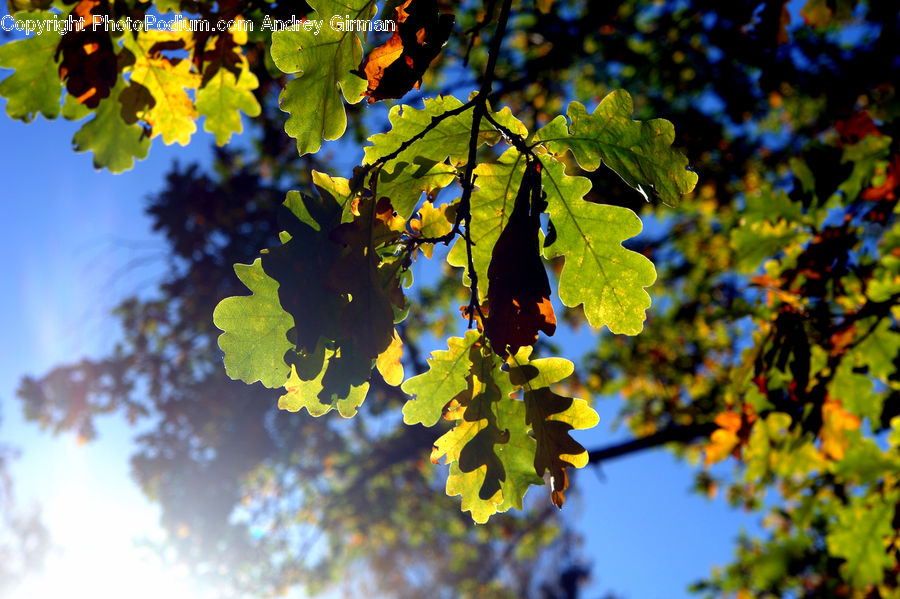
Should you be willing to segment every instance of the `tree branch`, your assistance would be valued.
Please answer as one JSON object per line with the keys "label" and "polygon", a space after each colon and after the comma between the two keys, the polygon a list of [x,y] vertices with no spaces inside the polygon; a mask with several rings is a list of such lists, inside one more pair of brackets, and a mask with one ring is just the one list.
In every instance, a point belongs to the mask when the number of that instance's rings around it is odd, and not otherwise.
{"label": "tree branch", "polygon": [[589,451],[589,463],[596,464],[643,450],[668,444],[672,442],[686,444],[696,439],[707,437],[717,428],[716,423],[709,423],[682,425],[673,425],[650,435],[610,446]]}
{"label": "tree branch", "polygon": [[396,158],[413,144],[421,139],[429,132],[435,128],[444,120],[452,116],[459,115],[477,105],[477,97],[464,104],[454,109],[445,112],[433,117],[430,123],[418,133],[400,144],[400,146],[390,153],[381,157],[372,163],[364,166],[355,179],[362,181],[373,168],[379,167]]}
{"label": "tree branch", "polygon": [[462,192],[455,227],[461,224],[465,227],[465,237],[467,253],[467,273],[469,277],[471,294],[468,310],[470,328],[477,314],[484,320],[478,295],[478,278],[474,268],[470,230],[471,217],[470,200],[474,185],[474,174],[481,120],[487,113],[487,100],[491,90],[497,61],[511,10],[511,0],[504,0],[492,40],[484,75],[479,92],[473,99],[475,103],[469,142],[468,157],[462,183]]}

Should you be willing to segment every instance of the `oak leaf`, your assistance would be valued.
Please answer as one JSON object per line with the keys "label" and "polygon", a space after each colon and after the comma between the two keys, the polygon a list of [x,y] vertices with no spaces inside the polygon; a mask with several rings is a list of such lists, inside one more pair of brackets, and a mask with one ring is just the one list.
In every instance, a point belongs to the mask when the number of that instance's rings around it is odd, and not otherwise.
{"label": "oak leaf", "polygon": [[368,97],[369,103],[389,98],[400,98],[414,87],[418,89],[422,76],[429,65],[437,56],[450,35],[455,18],[452,14],[440,13],[435,0],[408,0],[396,8],[394,14],[397,29],[386,43],[374,49],[360,65],[357,74],[367,80],[367,88],[363,95]]}
{"label": "oak leaf", "polygon": [[154,99],[153,105],[144,110],[138,112],[137,116],[152,127],[151,137],[161,135],[165,144],[178,143],[186,146],[196,129],[195,119],[199,116],[188,90],[197,89],[201,78],[191,70],[192,63],[188,60],[166,57],[162,51],[184,49],[193,43],[189,32],[156,30],[142,31],[137,36],[125,35],[123,45],[134,57],[130,81],[145,86]]}
{"label": "oak leaf", "polygon": [[[285,124],[285,132],[296,140],[300,155],[318,152],[323,140],[339,139],[346,129],[347,121],[341,95],[351,104],[360,101],[365,83],[351,73],[362,57],[362,46],[356,33],[335,29],[327,25],[318,32],[299,28],[273,32],[272,37],[271,56],[276,66],[284,73],[297,75],[287,83],[279,98],[280,109],[290,114]],[[333,17],[342,18],[348,13],[354,14],[356,19],[366,19],[374,15],[375,5],[374,0],[352,0],[346,3],[333,0],[311,0],[307,3],[314,10],[307,16],[314,22],[329,23]]]}
{"label": "oak leaf", "polygon": [[543,475],[545,471],[549,471],[551,486],[551,500],[558,509],[565,503],[565,491],[568,487],[567,467],[583,468],[589,461],[588,451],[569,435],[570,430],[592,428],[599,423],[599,415],[582,399],[562,396],[551,390],[550,385],[561,381],[573,373],[574,366],[570,361],[559,358],[530,360],[531,348],[526,347],[510,358],[510,379],[513,384],[524,388],[526,424],[530,425],[536,444],[533,464],[537,475]]}
{"label": "oak leaf", "polygon": [[57,48],[56,55],[57,60],[62,56],[58,70],[60,79],[65,81],[68,93],[75,97],[79,102],[90,108],[96,108],[101,100],[109,96],[118,79],[117,57],[109,33],[105,27],[93,24],[95,19],[110,18],[110,8],[107,0],[82,0],[71,10],[70,17],[75,21],[75,26],[63,35]]}
{"label": "oak leaf", "polygon": [[[54,119],[60,114],[60,101],[61,85],[57,72],[55,55],[60,35],[52,28],[48,28],[43,34],[8,42],[0,47],[0,69],[14,69],[14,72],[0,82],[0,96],[6,98],[6,112],[12,118],[28,123],[39,113],[48,119]],[[56,14],[45,11],[18,12],[14,18],[16,23],[22,24],[25,20],[47,24],[56,19]]]}
{"label": "oak leaf", "polygon": [[508,222],[496,242],[488,271],[489,287],[488,297],[489,313],[485,325],[485,332],[494,349],[500,357],[517,352],[520,347],[533,345],[538,337],[538,331],[542,331],[549,336],[555,334],[556,320],[550,300],[550,283],[540,255],[538,232],[540,227],[540,214],[542,210],[540,164],[533,161],[526,169],[517,194],[513,211]]}
{"label": "oak leaf", "polygon": [[834,400],[827,400],[822,407],[822,427],[820,434],[824,454],[829,458],[837,461],[843,459],[845,452],[849,446],[850,441],[846,436],[846,432],[859,429],[861,422],[860,416],[852,414],[844,409],[840,401]]}

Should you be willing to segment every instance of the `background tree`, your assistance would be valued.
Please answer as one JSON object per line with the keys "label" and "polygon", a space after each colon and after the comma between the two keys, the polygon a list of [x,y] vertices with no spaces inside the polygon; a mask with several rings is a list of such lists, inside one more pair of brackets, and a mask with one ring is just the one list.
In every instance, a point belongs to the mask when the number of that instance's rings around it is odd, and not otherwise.
{"label": "background tree", "polygon": [[[810,2],[799,10],[784,3],[550,3],[514,5],[496,63],[492,107],[507,106],[532,131],[561,113],[568,97],[595,102],[619,86],[635,97],[636,118],[665,117],[677,124],[675,146],[685,149],[701,185],[675,209],[633,193],[608,171],[591,171],[589,201],[630,207],[643,217],[649,233],[629,246],[652,259],[660,274],[646,328],[637,338],[602,335],[571,389],[622,393],[624,418],[637,436],[634,443],[590,452],[593,461],[676,441],[684,457],[699,460],[697,489],[708,494],[725,484],[730,500],[758,510],[766,489],[780,490],[769,538],[740,541],[735,564],[697,587],[713,594],[737,593],[778,596],[892,596],[896,591],[896,439],[897,274],[895,224],[898,154],[895,141],[898,15],[891,2]],[[334,425],[276,413],[271,392],[226,380],[209,316],[219,299],[240,292],[228,270],[272,244],[278,230],[274,213],[287,188],[309,187],[311,169],[326,170],[319,154],[296,159],[295,142],[282,136],[275,97],[285,82],[265,61],[268,39],[248,40],[234,85],[248,72],[256,75],[260,142],[249,157],[222,150],[216,176],[178,168],[148,209],[173,244],[173,275],[163,283],[159,300],[126,302],[120,310],[128,343],[110,360],[66,366],[21,387],[27,413],[45,423],[90,434],[93,415],[113,410],[164,416],[154,433],[144,436],[134,466],[147,492],[161,503],[173,545],[199,567],[226,563],[233,588],[274,592],[301,581],[315,590],[340,576],[349,560],[366,560],[380,576],[352,581],[402,596],[537,592],[528,574],[566,549],[545,543],[557,533],[551,509],[536,503],[526,515],[494,517],[485,528],[473,528],[436,490],[442,486],[422,452],[437,436],[424,429],[398,425],[396,412],[407,397],[374,375],[361,418]],[[502,15],[502,2],[455,5],[456,26],[423,88],[450,92],[473,89],[490,64],[487,41]],[[415,287],[412,316],[401,327],[407,368],[425,370],[421,354],[460,325],[457,307],[470,299],[450,270],[433,286]],[[356,141],[381,124],[363,108],[346,107]],[[217,8],[255,19],[278,8],[234,5]],[[584,313],[558,307],[559,323],[580,327]],[[736,472],[724,478],[712,465],[733,455]],[[190,127],[182,122],[159,132],[167,143]],[[146,104],[136,114],[157,133]],[[559,351],[544,337],[535,351]],[[132,152],[139,157],[148,143],[141,136]],[[199,4],[193,12],[212,16],[214,8]],[[228,35],[206,45],[229,48]],[[218,510],[207,509],[203,496],[218,500]],[[271,533],[254,540],[253,526]]]}
{"label": "background tree", "polygon": [[23,508],[15,499],[12,479],[8,471],[9,462],[17,457],[17,453],[10,445],[0,444],[0,522],[2,526],[0,530],[0,592],[11,593],[19,582],[24,577],[40,572],[51,547],[49,535],[37,510]]}

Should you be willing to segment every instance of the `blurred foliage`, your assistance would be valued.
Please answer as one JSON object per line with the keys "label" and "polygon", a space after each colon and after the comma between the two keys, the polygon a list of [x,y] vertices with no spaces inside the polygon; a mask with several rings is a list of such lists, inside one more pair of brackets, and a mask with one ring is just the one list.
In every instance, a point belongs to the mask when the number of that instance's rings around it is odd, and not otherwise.
{"label": "blurred foliage", "polygon": [[12,478],[9,471],[10,462],[17,457],[17,452],[8,445],[0,444],[0,595],[9,596],[20,582],[30,576],[40,576],[51,548],[51,540],[50,535],[42,520],[39,512],[36,508],[26,509],[16,502]]}

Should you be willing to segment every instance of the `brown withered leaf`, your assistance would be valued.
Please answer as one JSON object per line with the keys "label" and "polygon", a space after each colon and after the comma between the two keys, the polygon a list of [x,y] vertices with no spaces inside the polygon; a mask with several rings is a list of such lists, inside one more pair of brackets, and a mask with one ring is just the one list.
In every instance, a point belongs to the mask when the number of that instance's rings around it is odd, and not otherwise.
{"label": "brown withered leaf", "polygon": [[[587,454],[581,444],[569,435],[574,427],[562,417],[568,411],[575,409],[575,399],[556,394],[547,387],[525,391],[525,420],[532,428],[537,444],[537,449],[534,458],[535,471],[543,474],[546,469],[550,474],[550,500],[560,510],[566,501],[566,491],[569,487],[569,470],[572,466],[581,467],[577,464],[573,464],[573,456],[584,456],[586,462]],[[554,415],[561,420],[553,420]]]}
{"label": "brown withered leaf", "polygon": [[450,35],[455,19],[452,14],[439,12],[436,0],[408,0],[395,9],[394,14],[397,29],[386,43],[376,48],[363,60],[356,74],[369,82],[364,94],[370,103],[389,98],[400,98],[414,87],[418,89],[422,76],[429,65],[437,56]]}
{"label": "brown withered leaf", "polygon": [[555,333],[556,320],[550,299],[550,283],[540,255],[538,232],[540,227],[539,217],[542,210],[540,164],[532,161],[526,168],[510,218],[494,246],[488,271],[489,288],[488,295],[489,314],[485,323],[485,332],[495,352],[504,358],[508,351],[515,354],[520,347],[533,345],[538,337],[538,330],[550,336]]}
{"label": "brown withered leaf", "polygon": [[59,77],[65,82],[67,91],[81,103],[90,108],[96,108],[101,100],[108,97],[118,78],[117,59],[109,33],[100,20],[104,17],[109,17],[110,9],[108,0],[80,0],[69,14],[76,23],[75,27],[63,35],[57,48],[56,59],[62,54],[59,69]]}

